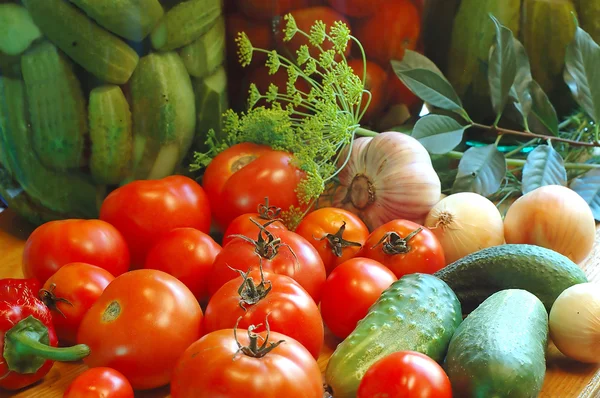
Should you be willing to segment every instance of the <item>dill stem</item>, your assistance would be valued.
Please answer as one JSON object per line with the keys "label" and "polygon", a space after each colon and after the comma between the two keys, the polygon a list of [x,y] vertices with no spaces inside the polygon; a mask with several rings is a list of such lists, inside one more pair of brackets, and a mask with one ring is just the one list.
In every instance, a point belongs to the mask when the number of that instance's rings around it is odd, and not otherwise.
{"label": "dill stem", "polygon": [[355,134],[359,136],[368,137],[374,137],[378,135],[378,133],[368,129],[358,126],[354,131]]}
{"label": "dill stem", "polygon": [[[565,163],[564,165],[567,170],[585,170],[600,169],[600,164],[584,163]],[[521,159],[511,159],[507,158],[506,161],[508,166],[524,166],[527,160]],[[460,159],[464,156],[464,152],[452,151],[444,155],[452,159]]]}

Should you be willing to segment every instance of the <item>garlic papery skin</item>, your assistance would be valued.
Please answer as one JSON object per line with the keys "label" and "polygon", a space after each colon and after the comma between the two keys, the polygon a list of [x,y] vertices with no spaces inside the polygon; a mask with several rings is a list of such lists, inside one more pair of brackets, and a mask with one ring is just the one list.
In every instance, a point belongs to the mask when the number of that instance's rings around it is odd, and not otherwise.
{"label": "garlic papery skin", "polygon": [[580,362],[589,363],[600,363],[600,283],[587,282],[571,286],[562,292],[555,301],[550,311],[549,320],[550,337],[560,352],[566,356]]}
{"label": "garlic papery skin", "polygon": [[[358,215],[371,231],[386,223],[395,219],[406,219],[421,224],[430,210],[439,200],[441,193],[441,182],[433,166],[428,152],[414,137],[398,132],[383,132],[374,137],[358,137],[354,142],[348,162],[339,175],[340,186],[336,188],[332,205],[350,211]],[[340,158],[345,161],[347,154],[347,147]]]}

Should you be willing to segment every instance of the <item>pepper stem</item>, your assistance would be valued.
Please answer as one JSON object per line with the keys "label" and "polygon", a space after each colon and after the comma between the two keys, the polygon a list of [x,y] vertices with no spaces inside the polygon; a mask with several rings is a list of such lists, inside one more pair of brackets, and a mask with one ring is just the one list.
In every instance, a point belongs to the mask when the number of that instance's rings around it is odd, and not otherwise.
{"label": "pepper stem", "polygon": [[4,340],[4,350],[3,355],[9,370],[23,374],[30,373],[34,373],[43,365],[46,360],[59,361],[77,361],[89,355],[90,351],[89,347],[83,344],[62,348],[49,346],[48,328],[40,321],[32,316],[29,316],[22,320],[6,332]]}

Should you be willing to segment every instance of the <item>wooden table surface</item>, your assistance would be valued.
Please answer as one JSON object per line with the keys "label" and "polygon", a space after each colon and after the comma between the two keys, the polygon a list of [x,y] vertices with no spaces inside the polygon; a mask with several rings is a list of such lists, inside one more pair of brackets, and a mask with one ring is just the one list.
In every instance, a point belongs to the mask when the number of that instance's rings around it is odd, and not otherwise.
{"label": "wooden table surface", "polygon": [[[539,398],[600,398],[600,365],[583,364],[570,360],[558,352],[554,346],[550,344],[547,356],[547,373],[542,391]],[[0,214],[0,278],[13,277],[22,277],[21,266],[21,257],[24,243],[34,227],[26,223],[8,209]],[[0,397],[29,398],[59,398],[72,380],[87,367],[81,363],[57,363],[43,381],[19,392],[8,393],[0,391]],[[595,249],[582,267],[591,281],[600,281],[600,227],[599,225]],[[337,343],[334,337],[328,335],[319,363],[324,371],[328,359]],[[136,397],[145,398],[164,398],[169,397],[169,391],[166,387],[161,389],[136,393]]]}

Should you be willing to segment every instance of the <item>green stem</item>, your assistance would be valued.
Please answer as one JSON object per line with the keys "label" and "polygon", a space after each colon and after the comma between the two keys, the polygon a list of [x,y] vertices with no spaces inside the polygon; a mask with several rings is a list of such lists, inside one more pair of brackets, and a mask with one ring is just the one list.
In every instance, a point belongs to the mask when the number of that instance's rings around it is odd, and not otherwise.
{"label": "green stem", "polygon": [[506,158],[510,158],[510,156],[512,156],[518,153],[524,149],[525,148],[535,143],[538,139],[539,138],[535,138],[525,143],[514,149],[514,150],[507,153],[505,155]]}
{"label": "green stem", "polygon": [[378,135],[378,133],[368,129],[361,127],[357,127],[354,131],[355,134],[359,136],[368,137],[374,137]]}
{"label": "green stem", "polygon": [[53,347],[42,343],[26,334],[16,333],[10,336],[14,349],[22,356],[35,356],[54,361],[77,361],[89,355],[90,351],[89,347],[87,345],[81,344],[69,347]]}
{"label": "green stem", "polygon": [[[566,169],[577,170],[585,170],[600,169],[600,164],[584,163],[565,163],[564,165]],[[522,166],[526,164],[526,160],[520,159],[511,159],[507,158],[506,161],[508,166]],[[464,156],[464,152],[452,151],[444,155],[452,159],[460,159]]]}

